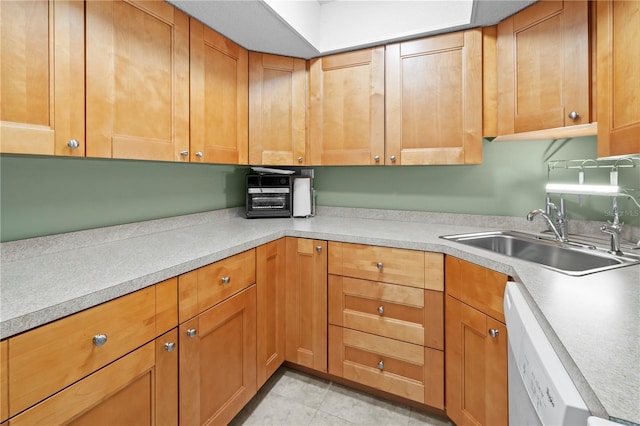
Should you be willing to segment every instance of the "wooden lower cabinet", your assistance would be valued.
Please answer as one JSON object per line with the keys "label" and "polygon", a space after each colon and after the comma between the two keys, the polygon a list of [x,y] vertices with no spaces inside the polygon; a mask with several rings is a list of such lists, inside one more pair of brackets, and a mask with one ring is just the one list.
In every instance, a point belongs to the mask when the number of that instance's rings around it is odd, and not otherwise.
{"label": "wooden lower cabinet", "polygon": [[[446,410],[448,417],[458,425],[508,425],[507,333],[503,311],[493,302],[502,297],[508,277],[462,260],[447,256],[446,261],[445,334],[446,392]],[[488,296],[484,299],[480,297],[474,298],[474,293],[481,293]],[[493,316],[501,316],[500,321]]]}
{"label": "wooden lower cabinet", "polygon": [[0,423],[8,418],[8,340],[0,341]]}
{"label": "wooden lower cabinet", "polygon": [[179,406],[179,425],[190,426],[208,424],[227,424],[256,393],[256,286],[252,285],[248,288],[205,311],[194,318],[180,325],[179,379],[180,383]]}
{"label": "wooden lower cabinet", "polygon": [[169,425],[177,423],[178,364],[177,331],[174,329],[72,385],[55,394],[49,398],[10,419],[7,425],[45,425],[62,424],[78,426],[84,425],[93,426],[97,424],[130,425]]}
{"label": "wooden lower cabinet", "polygon": [[257,247],[256,254],[257,317],[261,320],[257,323],[257,387],[260,388],[273,373],[278,369],[285,359],[285,275],[286,243],[284,238]]}
{"label": "wooden lower cabinet", "polygon": [[327,242],[323,241],[300,238],[286,238],[286,245],[286,323],[286,360],[313,369],[323,372],[327,372]]}

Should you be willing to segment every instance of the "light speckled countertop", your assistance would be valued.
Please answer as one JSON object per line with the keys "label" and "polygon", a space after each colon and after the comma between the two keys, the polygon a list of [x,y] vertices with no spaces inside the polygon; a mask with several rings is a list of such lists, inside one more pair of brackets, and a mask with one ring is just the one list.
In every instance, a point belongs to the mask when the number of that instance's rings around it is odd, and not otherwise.
{"label": "light speckled countertop", "polygon": [[442,252],[512,276],[523,285],[527,299],[553,346],[593,414],[600,417],[611,417],[640,424],[640,266],[632,266],[580,277],[571,277],[532,264],[440,239],[444,235],[500,229],[531,230],[531,225],[518,218],[511,218],[330,208],[321,208],[317,217],[306,219],[244,219],[238,209],[232,209],[0,244],[0,338],[5,338],[208,264],[284,236],[291,236]]}

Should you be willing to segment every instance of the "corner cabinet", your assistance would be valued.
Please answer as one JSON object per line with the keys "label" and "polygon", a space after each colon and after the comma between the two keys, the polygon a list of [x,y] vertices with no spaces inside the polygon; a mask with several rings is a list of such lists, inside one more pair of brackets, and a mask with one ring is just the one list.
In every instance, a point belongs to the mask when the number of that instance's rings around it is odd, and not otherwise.
{"label": "corner cabinet", "polygon": [[87,156],[170,161],[188,161],[189,139],[189,17],[166,2],[160,1],[90,1],[86,2],[86,100]]}
{"label": "corner cabinet", "polygon": [[637,50],[640,43],[640,1],[597,1],[596,5],[597,47],[597,83],[598,121],[598,157],[605,157],[640,153],[640,55]]}
{"label": "corner cabinet", "polygon": [[450,256],[446,256],[445,265],[445,286],[446,290],[445,313],[446,408],[447,416],[459,425],[470,424],[493,426],[508,425],[508,382],[507,359],[507,335],[502,304],[507,276]]}
{"label": "corner cabinet", "polygon": [[587,1],[551,1],[543,0],[500,22],[497,27],[497,135],[484,136],[496,136],[581,125],[588,125],[592,121],[590,100],[591,86],[590,64],[589,7]]}
{"label": "corner cabinet", "polygon": [[385,93],[386,111],[386,164],[400,165],[447,164],[477,164],[482,162],[482,31],[477,29],[399,43],[386,46],[386,89]]}
{"label": "corner cabinet", "polygon": [[249,163],[253,165],[309,165],[306,146],[306,60],[255,52],[249,52]]}
{"label": "corner cabinet", "polygon": [[327,242],[323,241],[300,238],[286,237],[286,244],[286,328],[286,360],[321,372],[327,372]]}
{"label": "corner cabinet", "polygon": [[0,99],[0,153],[51,155],[85,156],[85,127],[84,120],[85,102],[84,69],[84,3],[77,1],[1,1],[0,6],[0,74],[1,78]]}
{"label": "corner cabinet", "polygon": [[309,82],[309,129],[310,165],[381,165],[385,163],[384,154],[384,46],[316,58],[310,61]]}
{"label": "corner cabinet", "polygon": [[191,17],[190,24],[190,145],[189,157],[191,162],[205,163],[248,164],[248,51],[240,46]]}

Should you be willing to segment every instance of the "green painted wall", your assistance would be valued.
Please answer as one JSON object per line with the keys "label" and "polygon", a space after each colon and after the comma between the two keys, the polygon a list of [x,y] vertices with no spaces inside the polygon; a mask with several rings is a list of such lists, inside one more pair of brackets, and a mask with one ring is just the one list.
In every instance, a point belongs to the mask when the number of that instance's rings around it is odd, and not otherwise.
{"label": "green painted wall", "polygon": [[[244,177],[249,169],[245,166],[189,164],[122,160],[2,155],[0,161],[0,240],[5,241],[239,206],[244,206]],[[316,167],[315,185],[318,205],[516,216],[523,216],[532,209],[543,207],[547,177],[547,161],[554,159],[596,158],[596,143],[593,137],[570,140],[514,142],[484,142],[483,164],[474,166],[334,167]],[[611,211],[609,198],[589,197],[581,207],[575,195],[568,199],[569,218],[606,220]],[[631,202],[620,200],[620,207],[625,223],[640,227],[640,212]],[[640,189],[640,168],[620,170],[620,183]],[[551,180],[570,181],[574,177],[554,172]],[[607,178],[588,171],[587,180],[592,183]]]}

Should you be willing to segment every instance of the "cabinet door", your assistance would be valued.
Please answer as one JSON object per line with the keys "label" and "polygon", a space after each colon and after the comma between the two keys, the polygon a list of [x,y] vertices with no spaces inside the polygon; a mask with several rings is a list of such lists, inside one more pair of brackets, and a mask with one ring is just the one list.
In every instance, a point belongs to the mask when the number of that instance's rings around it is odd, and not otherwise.
{"label": "cabinet door", "polygon": [[147,344],[80,381],[64,389],[41,403],[30,408],[9,421],[10,426],[41,424],[64,424],[77,426],[96,425],[96,419],[101,419],[105,424],[134,425],[168,425],[177,423],[177,374],[178,352],[175,344],[170,352],[165,347],[166,343],[176,343],[177,332],[174,330]]}
{"label": "cabinet door", "polygon": [[598,157],[640,153],[640,83],[640,55],[637,48],[640,43],[640,1],[598,1],[597,6],[597,85],[598,113]]}
{"label": "cabinet door", "polygon": [[0,128],[1,152],[6,153],[83,156],[85,151],[84,100],[84,3],[76,1],[1,1],[0,6]]}
{"label": "cabinet door", "polygon": [[191,143],[190,156],[192,162],[238,164],[247,164],[248,152],[248,51],[191,17],[190,42],[190,92],[191,96],[190,107]]}
{"label": "cabinet door", "polygon": [[209,424],[227,424],[256,393],[256,289],[254,285],[206,311],[180,326],[179,379],[180,383],[179,424],[186,426]]}
{"label": "cabinet door", "polygon": [[310,61],[310,113],[309,120],[311,165],[365,165],[384,164],[384,47],[378,47],[322,57]]}
{"label": "cabinet door", "polygon": [[306,148],[306,65],[305,60],[254,52],[249,53],[249,163],[256,165],[307,165]]}
{"label": "cabinet door", "polygon": [[[386,154],[385,163],[408,165],[427,164],[476,164],[482,161],[482,30],[471,30],[389,45],[386,48]],[[394,163],[390,158],[397,158]]]}
{"label": "cabinet door", "polygon": [[588,19],[588,1],[541,1],[498,24],[497,44],[498,100],[498,134],[502,135],[590,123],[590,73]]}
{"label": "cabinet door", "polygon": [[86,3],[86,96],[87,156],[173,161],[188,161],[188,157],[182,156],[181,152],[189,149],[189,17],[164,1],[119,1],[90,1]]}
{"label": "cabinet door", "polygon": [[257,317],[261,319],[257,325],[257,386],[259,389],[284,361],[285,355],[285,275],[286,245],[285,239],[280,239],[257,247],[256,254]]}
{"label": "cabinet door", "polygon": [[[495,320],[450,296],[446,296],[445,309],[445,359],[446,367],[446,414],[458,425],[508,425],[507,338],[506,328],[504,324]],[[491,337],[489,330],[494,330],[498,333],[496,337]]]}
{"label": "cabinet door", "polygon": [[323,372],[327,371],[327,242],[322,241],[298,238],[287,238],[286,255],[286,360],[298,364]]}
{"label": "cabinet door", "polygon": [[0,422],[2,422],[8,418],[8,340],[0,341]]}

